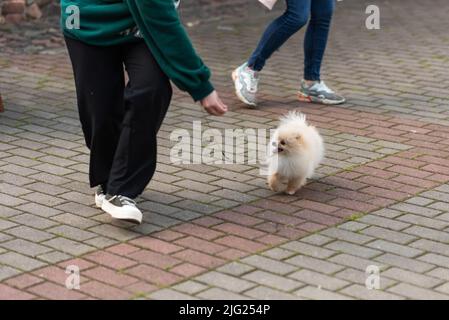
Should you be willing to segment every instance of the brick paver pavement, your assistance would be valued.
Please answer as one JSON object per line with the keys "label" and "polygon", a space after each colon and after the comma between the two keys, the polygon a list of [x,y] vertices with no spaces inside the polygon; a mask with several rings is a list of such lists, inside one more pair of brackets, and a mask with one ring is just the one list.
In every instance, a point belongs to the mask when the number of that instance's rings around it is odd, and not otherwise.
{"label": "brick paver pavement", "polygon": [[[449,69],[448,7],[443,0],[404,4],[399,1],[376,1],[381,10],[381,31],[368,31],[364,26],[366,3],[353,1],[339,2],[324,69],[325,79],[349,99],[346,105],[337,108],[297,103],[295,96],[301,69],[302,55],[299,50],[303,32],[294,37],[270,62],[262,76],[260,110],[246,110],[235,98],[229,77],[231,70],[250,54],[264,25],[275,13],[261,13],[248,19],[219,20],[197,25],[189,30],[199,50],[214,72],[214,80],[232,110],[223,118],[209,117],[185,95],[177,92],[160,134],[158,172],[138,202],[146,212],[143,225],[137,227],[114,221],[93,206],[93,192],[87,185],[87,154],[77,117],[72,76],[65,48],[55,48],[36,54],[15,53],[10,49],[0,54],[0,88],[6,104],[6,112],[0,115],[0,298],[37,299],[140,298],[163,299],[279,299],[449,299]],[[202,120],[205,127],[228,128],[274,128],[279,114],[298,107],[319,128],[326,141],[327,157],[314,179],[295,196],[276,195],[267,189],[256,165],[175,165],[170,162],[170,133],[176,128],[192,129],[192,120]],[[69,264],[79,266],[81,275],[81,290],[66,290],[66,268]],[[380,270],[380,290],[368,290],[365,286],[367,266],[377,266]]]}

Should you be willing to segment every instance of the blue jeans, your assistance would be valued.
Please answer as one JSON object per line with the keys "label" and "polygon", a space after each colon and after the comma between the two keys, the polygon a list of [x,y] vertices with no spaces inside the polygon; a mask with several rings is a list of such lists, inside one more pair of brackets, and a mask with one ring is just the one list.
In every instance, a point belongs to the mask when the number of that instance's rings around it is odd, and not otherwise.
{"label": "blue jeans", "polygon": [[256,49],[248,62],[249,67],[256,71],[262,71],[267,59],[277,50],[294,34],[298,31],[309,21],[309,23],[304,41],[304,79],[312,81],[320,81],[320,70],[327,42],[332,16],[335,6],[335,0],[286,0],[287,4],[287,8],[284,14],[272,22],[267,28],[262,37]]}

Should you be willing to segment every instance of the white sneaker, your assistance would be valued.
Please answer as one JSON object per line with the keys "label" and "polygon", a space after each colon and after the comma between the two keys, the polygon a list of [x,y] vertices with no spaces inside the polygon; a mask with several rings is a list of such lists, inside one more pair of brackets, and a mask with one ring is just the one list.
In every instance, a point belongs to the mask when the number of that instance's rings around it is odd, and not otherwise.
{"label": "white sneaker", "polygon": [[233,71],[232,76],[234,82],[236,95],[242,102],[248,105],[253,107],[257,106],[256,94],[258,89],[259,77],[259,73],[249,68],[246,63]]}
{"label": "white sneaker", "polygon": [[128,221],[134,223],[141,224],[143,216],[141,211],[136,207],[136,202],[133,200],[127,197],[119,195],[112,196],[110,195],[106,195],[101,206],[102,210],[111,215],[112,218],[122,220]]}
{"label": "white sneaker", "polygon": [[98,208],[101,208],[104,200],[105,198],[105,194],[103,189],[101,185],[97,188],[95,195],[95,203]]}

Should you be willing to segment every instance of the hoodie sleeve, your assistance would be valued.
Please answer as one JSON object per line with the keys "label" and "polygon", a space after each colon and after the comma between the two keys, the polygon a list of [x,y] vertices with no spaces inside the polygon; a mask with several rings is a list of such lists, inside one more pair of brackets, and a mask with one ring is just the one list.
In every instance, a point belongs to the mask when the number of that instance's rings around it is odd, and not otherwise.
{"label": "hoodie sleeve", "polygon": [[140,32],[161,68],[180,90],[188,92],[196,102],[209,95],[214,89],[210,81],[210,71],[197,54],[183,26],[180,21],[179,16],[174,4],[173,0],[125,0]]}

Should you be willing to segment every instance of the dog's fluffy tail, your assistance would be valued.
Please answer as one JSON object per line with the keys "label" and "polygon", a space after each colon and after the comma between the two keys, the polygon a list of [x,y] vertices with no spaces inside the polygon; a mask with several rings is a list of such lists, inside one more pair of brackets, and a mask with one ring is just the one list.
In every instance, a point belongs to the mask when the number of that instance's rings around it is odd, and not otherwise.
{"label": "dog's fluffy tail", "polygon": [[281,125],[293,123],[307,124],[306,119],[306,115],[298,111],[290,111],[289,113],[285,115],[280,118]]}

